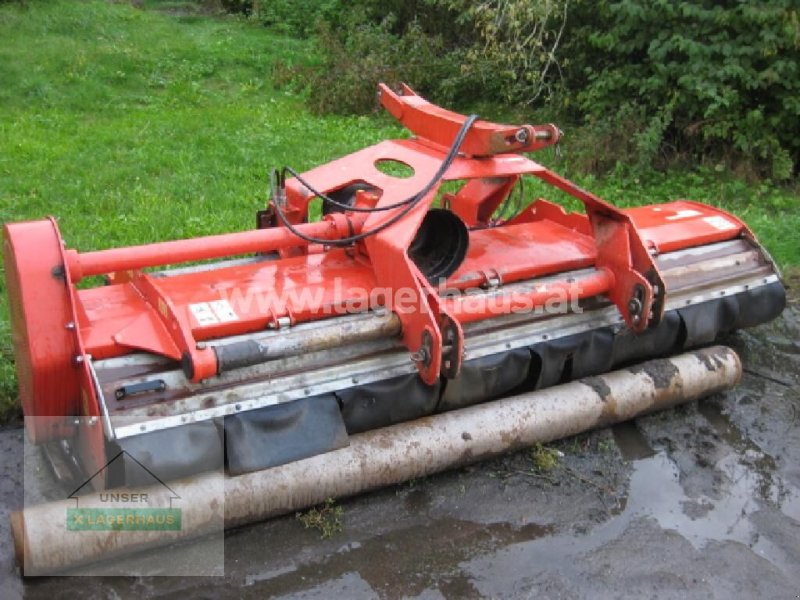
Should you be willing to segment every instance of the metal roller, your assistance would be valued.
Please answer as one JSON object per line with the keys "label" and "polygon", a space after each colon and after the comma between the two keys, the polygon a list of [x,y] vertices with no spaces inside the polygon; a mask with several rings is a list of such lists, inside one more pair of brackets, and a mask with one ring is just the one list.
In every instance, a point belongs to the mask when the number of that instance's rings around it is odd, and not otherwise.
{"label": "metal roller", "polygon": [[[203,475],[170,483],[175,494],[185,499],[181,529],[154,537],[151,532],[123,531],[68,531],[65,527],[65,512],[75,504],[70,500],[30,507],[11,515],[17,560],[26,575],[49,574],[81,564],[117,556],[127,552],[188,539],[208,532],[215,523],[233,527],[296,511],[333,498],[346,497],[475,462],[538,443],[544,443],[667,408],[731,388],[741,378],[741,364],[734,350],[719,346],[654,361],[559,386],[351,436],[347,447],[272,468],[224,479],[224,503],[218,502],[217,475]],[[156,498],[169,495],[162,487],[129,490]]]}

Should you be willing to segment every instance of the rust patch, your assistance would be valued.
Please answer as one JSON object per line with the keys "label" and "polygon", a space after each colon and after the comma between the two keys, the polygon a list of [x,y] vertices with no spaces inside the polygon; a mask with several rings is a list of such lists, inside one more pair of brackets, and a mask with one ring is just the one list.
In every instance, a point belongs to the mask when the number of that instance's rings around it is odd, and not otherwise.
{"label": "rust patch", "polygon": [[611,389],[602,377],[593,376],[581,379],[580,382],[590,387],[594,392],[598,394],[603,402],[606,402],[611,394]]}
{"label": "rust patch", "polygon": [[608,426],[619,421],[619,417],[617,413],[617,400],[610,394],[603,398],[604,405],[601,413],[596,422],[592,427],[595,428],[600,428]]}
{"label": "rust patch", "polygon": [[389,449],[394,446],[393,442],[385,435],[381,435],[375,438],[375,442],[377,446],[383,449]]}
{"label": "rust patch", "polygon": [[668,360],[661,359],[651,361],[638,365],[629,368],[628,371],[635,374],[643,373],[650,377],[653,381],[657,390],[668,389],[671,385],[673,380],[679,372],[678,368]]}
{"label": "rust patch", "polygon": [[516,438],[514,434],[507,431],[502,431],[500,436],[502,443],[506,446],[511,446],[515,442]]}
{"label": "rust patch", "polygon": [[724,366],[722,359],[711,349],[701,349],[694,352],[695,356],[700,360],[709,372],[715,372]]}

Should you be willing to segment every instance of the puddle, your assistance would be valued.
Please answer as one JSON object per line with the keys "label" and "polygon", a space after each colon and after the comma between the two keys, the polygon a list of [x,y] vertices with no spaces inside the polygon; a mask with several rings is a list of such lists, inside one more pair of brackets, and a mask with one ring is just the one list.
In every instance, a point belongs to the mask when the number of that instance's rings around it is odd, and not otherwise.
{"label": "puddle", "polygon": [[350,571],[336,578],[322,582],[310,588],[297,593],[292,593],[284,596],[285,600],[295,599],[310,600],[329,600],[333,598],[350,598],[379,599],[380,597],[356,571]]}
{"label": "puddle", "polygon": [[778,508],[786,515],[800,522],[800,490],[786,482],[776,474],[777,468],[774,458],[763,452],[752,440],[743,435],[716,403],[708,402],[697,405],[700,412],[723,440],[736,451],[717,463],[716,468],[724,473],[729,481],[735,482],[736,488],[726,491],[733,496],[742,495],[760,499]]}
{"label": "puddle", "polygon": [[[702,497],[688,499],[681,485],[678,467],[663,451],[635,462],[628,497],[621,512],[585,535],[560,534],[507,547],[489,556],[482,556],[461,566],[471,575],[477,588],[482,594],[492,597],[518,595],[520,590],[505,583],[519,579],[519,573],[527,573],[530,580],[559,590],[565,598],[577,594],[576,589],[596,589],[596,582],[586,575],[587,564],[618,560],[613,558],[634,536],[643,561],[651,563],[650,553],[666,552],[662,530],[674,532],[689,542],[699,557],[705,555],[709,543],[731,541],[746,545],[756,555],[768,561],[790,578],[797,572],[797,557],[789,555],[769,540],[750,519],[750,515],[761,508],[753,498],[754,486],[760,485],[760,478],[745,466],[738,463],[734,454],[719,464],[729,480],[721,500]],[[798,508],[798,495],[792,495],[791,500],[792,512]],[[655,522],[658,527],[642,526],[643,520]],[[665,566],[656,567],[657,561],[651,565],[653,570],[669,568]],[[678,550],[680,554],[686,559],[685,550]]]}
{"label": "puddle", "polygon": [[476,556],[518,543],[547,537],[553,533],[552,528],[531,524],[516,527],[507,523],[481,524],[449,518],[444,518],[394,531],[359,542],[343,545],[339,550],[320,559],[275,569],[247,573],[243,585],[255,587],[268,584],[269,594],[291,598],[300,592],[313,591],[312,598],[318,591],[331,590],[330,586],[347,576],[366,585],[371,592],[347,596],[354,598],[373,597],[375,591],[382,597],[414,596],[431,589],[447,590],[446,597],[466,597],[475,595],[474,589],[460,571],[459,564]]}
{"label": "puddle", "polygon": [[[710,543],[734,542],[745,545],[754,553],[790,577],[798,571],[798,557],[774,544],[754,520],[760,511],[774,507],[800,523],[800,492],[777,476],[775,461],[741,433],[715,403],[699,403],[701,413],[730,450],[709,467],[719,476],[714,498],[704,495],[689,497],[683,487],[679,468],[665,451],[654,451],[634,422],[613,427],[614,438],[624,459],[634,461],[627,497],[623,498],[617,514],[585,534],[563,533],[510,546],[488,556],[482,556],[461,566],[472,575],[481,593],[493,596],[516,595],[519,590],[506,587],[501,583],[504,579],[513,580],[518,572],[528,572],[536,582],[544,581],[558,589],[565,582],[582,582],[592,590],[593,582],[586,578],[585,567],[577,566],[588,557],[604,557],[607,548],[633,529],[637,536],[653,536],[652,542],[638,540],[646,548],[664,546],[662,530],[676,533],[689,543],[698,556],[704,556]],[[657,528],[640,527],[643,521],[657,524]],[[575,589],[567,587],[563,595],[570,596]]]}

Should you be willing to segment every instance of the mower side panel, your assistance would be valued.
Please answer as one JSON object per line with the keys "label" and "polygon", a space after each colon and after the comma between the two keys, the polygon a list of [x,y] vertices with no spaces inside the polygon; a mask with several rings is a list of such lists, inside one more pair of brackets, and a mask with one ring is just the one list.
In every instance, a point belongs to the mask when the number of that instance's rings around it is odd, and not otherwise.
{"label": "mower side panel", "polygon": [[4,252],[7,292],[9,297],[12,338],[15,350],[19,394],[25,416],[32,417],[26,420],[29,433],[36,442],[66,437],[64,416],[80,414],[81,374],[75,359],[79,353],[73,331],[77,328],[70,299],[70,291],[63,273],[61,239],[54,222],[50,220],[7,224],[4,228]]}
{"label": "mower side panel", "polygon": [[704,245],[739,237],[747,229],[739,219],[723,210],[699,203],[681,200],[658,205],[653,205],[626,209],[626,213],[630,215],[639,229],[646,244],[660,253],[665,253],[689,247]]}

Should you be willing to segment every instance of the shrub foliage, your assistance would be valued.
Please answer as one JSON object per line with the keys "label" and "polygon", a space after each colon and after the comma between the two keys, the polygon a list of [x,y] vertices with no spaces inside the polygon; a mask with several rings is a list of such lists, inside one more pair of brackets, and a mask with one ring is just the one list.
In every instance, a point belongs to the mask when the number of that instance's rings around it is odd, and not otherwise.
{"label": "shrub foliage", "polygon": [[796,0],[772,0],[766,3],[735,0],[714,1],[626,0],[606,4],[579,0],[571,6],[570,44],[564,49],[572,63],[563,86],[576,102],[571,108],[578,117],[594,121],[615,120],[635,123],[632,133],[641,159],[650,163],[667,153],[718,160],[749,156],[762,168],[763,174],[782,179],[792,176],[800,151],[800,28]]}
{"label": "shrub foliage", "polygon": [[580,0],[261,0],[261,18],[301,36],[315,33],[321,56],[318,66],[302,74],[312,106],[324,112],[363,112],[373,109],[375,83],[405,81],[434,100],[456,106],[484,101],[540,106],[546,103],[576,124],[590,124],[600,138],[608,133],[606,159],[596,161],[598,169],[613,167],[616,161],[633,162],[643,167],[658,166],[675,161],[741,165],[760,175],[782,180],[795,176],[800,158],[800,12],[796,0],[620,0],[606,3]]}

